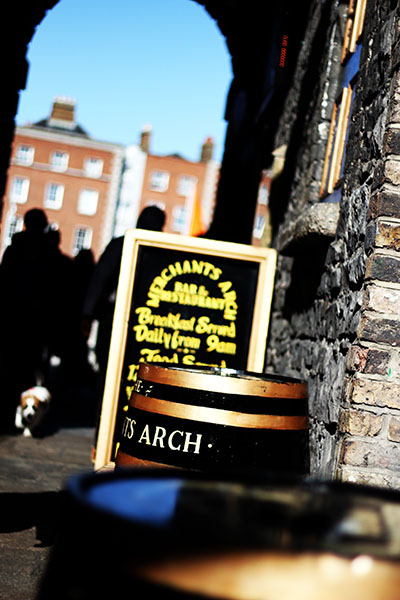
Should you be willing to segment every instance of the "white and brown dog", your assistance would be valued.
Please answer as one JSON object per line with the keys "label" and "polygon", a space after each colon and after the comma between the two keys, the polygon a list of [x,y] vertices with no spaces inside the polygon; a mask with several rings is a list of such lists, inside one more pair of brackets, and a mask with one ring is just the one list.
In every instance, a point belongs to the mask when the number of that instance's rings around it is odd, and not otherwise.
{"label": "white and brown dog", "polygon": [[49,407],[51,395],[47,388],[40,386],[35,386],[23,392],[20,398],[20,402],[17,408],[15,419],[15,425],[17,429],[22,429],[24,437],[32,437],[33,432],[41,422]]}

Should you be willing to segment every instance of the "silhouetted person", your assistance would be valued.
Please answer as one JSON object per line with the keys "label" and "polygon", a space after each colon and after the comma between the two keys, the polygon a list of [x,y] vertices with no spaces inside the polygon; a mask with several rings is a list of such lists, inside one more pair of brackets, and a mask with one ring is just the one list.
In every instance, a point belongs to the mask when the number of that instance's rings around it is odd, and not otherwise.
{"label": "silhouetted person", "polygon": [[73,260],[72,267],[72,274],[75,285],[74,286],[73,311],[80,330],[80,322],[83,309],[83,305],[91,279],[93,275],[96,265],[93,254],[92,249],[81,249]]}
{"label": "silhouetted person", "polygon": [[165,225],[166,217],[165,212],[157,206],[153,205],[144,208],[140,214],[136,224],[136,228],[141,229],[157,231],[162,231]]}
{"label": "silhouetted person", "polygon": [[[122,253],[124,237],[120,236],[111,240],[101,256],[94,270],[83,305],[82,318],[82,327],[87,337],[90,332],[90,328],[93,320],[98,321],[97,337],[95,351],[99,369],[99,400],[101,400],[104,387],[112,328],[115,303]],[[143,209],[137,221],[136,228],[158,231],[162,231],[166,217],[164,212],[156,206],[150,206]]]}
{"label": "silhouetted person", "polygon": [[61,378],[66,379],[69,385],[76,384],[80,382],[84,383],[83,379],[88,373],[89,368],[87,352],[87,340],[82,331],[81,324],[81,318],[84,298],[95,267],[95,263],[92,250],[88,249],[81,249],[75,257],[70,261],[67,284],[65,287],[65,294],[64,332],[60,349],[61,367],[60,372]]}
{"label": "silhouetted person", "polygon": [[81,316],[83,299],[95,265],[92,250],[83,249],[73,259],[65,256],[66,260],[62,266],[62,278],[59,296],[57,316],[57,324],[49,341],[49,348],[52,355],[49,371],[49,387],[53,395],[50,414],[46,419],[54,426],[77,424],[88,426],[94,425],[96,394],[96,375],[88,359],[87,339],[83,334],[81,327]]}
{"label": "silhouetted person", "polygon": [[2,428],[12,426],[16,407],[21,392],[38,383],[45,385],[51,341],[56,338],[57,320],[57,311],[60,307],[60,296],[63,266],[63,255],[59,249],[56,234],[47,232],[48,223],[46,215],[41,209],[30,209],[24,216],[24,230],[15,234],[9,247],[5,250],[0,267],[0,375],[3,388],[0,401],[0,409],[5,415],[1,422]]}

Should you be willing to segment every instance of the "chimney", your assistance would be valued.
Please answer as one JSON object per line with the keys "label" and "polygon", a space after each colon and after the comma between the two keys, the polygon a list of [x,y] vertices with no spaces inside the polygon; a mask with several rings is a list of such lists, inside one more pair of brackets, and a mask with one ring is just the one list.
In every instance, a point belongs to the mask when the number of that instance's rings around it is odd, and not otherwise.
{"label": "chimney", "polygon": [[55,98],[53,103],[52,112],[50,118],[50,122],[62,123],[67,127],[75,124],[75,106],[76,102],[74,99],[60,96]]}
{"label": "chimney", "polygon": [[212,158],[214,147],[213,139],[210,137],[208,137],[203,145],[202,144],[200,162],[206,163],[210,161]]}
{"label": "chimney", "polygon": [[151,129],[152,131],[151,125],[148,124],[143,126],[140,138],[140,146],[141,150],[147,153],[149,152],[151,136]]}

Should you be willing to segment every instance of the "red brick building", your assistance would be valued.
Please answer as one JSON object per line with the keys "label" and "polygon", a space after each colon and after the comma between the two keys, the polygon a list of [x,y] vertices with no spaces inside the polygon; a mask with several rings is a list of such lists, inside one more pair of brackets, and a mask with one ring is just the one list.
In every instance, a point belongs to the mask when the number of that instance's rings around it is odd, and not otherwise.
{"label": "red brick building", "polygon": [[9,244],[13,233],[23,228],[23,215],[31,208],[41,208],[45,211],[52,226],[59,229],[61,236],[61,248],[67,255],[74,255],[82,248],[92,248],[95,258],[98,257],[113,234],[114,216],[117,203],[123,160],[124,146],[91,139],[75,120],[75,102],[66,98],[56,98],[50,117],[30,126],[16,127],[4,201],[3,222],[1,234],[1,251]]}
{"label": "red brick building", "polygon": [[10,242],[13,234],[23,228],[23,216],[30,208],[41,208],[46,212],[50,225],[60,231],[62,252],[73,256],[82,248],[91,248],[97,260],[111,238],[124,234],[127,229],[135,227],[138,215],[145,206],[154,204],[166,211],[166,232],[189,234],[196,201],[201,208],[201,229],[206,230],[212,218],[219,170],[219,164],[212,160],[213,143],[209,137],[202,145],[198,162],[189,161],[176,154],[169,156],[159,156],[149,153],[150,129],[142,131],[140,145],[126,146],[91,139],[75,119],[75,102],[67,98],[55,98],[50,117],[32,125],[16,128],[4,201],[3,222],[0,241],[2,253]]}
{"label": "red brick building", "polygon": [[199,162],[190,161],[177,154],[163,156],[150,153],[150,128],[145,128],[141,135],[140,145],[126,148],[126,158],[119,205],[116,218],[116,235],[121,235],[129,228],[134,227],[138,216],[142,209],[150,205],[156,205],[166,212],[166,223],[164,232],[190,235],[193,215],[197,204],[200,214],[200,229],[206,231],[212,219],[219,173],[219,164],[212,159],[213,143],[211,138],[207,138],[200,150]]}

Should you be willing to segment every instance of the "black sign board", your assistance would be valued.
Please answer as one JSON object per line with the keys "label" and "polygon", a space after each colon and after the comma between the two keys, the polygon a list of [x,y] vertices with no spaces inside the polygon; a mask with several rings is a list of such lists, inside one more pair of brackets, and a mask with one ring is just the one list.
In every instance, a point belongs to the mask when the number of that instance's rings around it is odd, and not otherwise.
{"label": "black sign board", "polygon": [[269,249],[142,230],[131,230],[125,236],[109,357],[96,452],[95,467],[100,468],[113,461],[119,428],[119,423],[133,391],[140,362],[183,367],[210,366],[262,372],[263,367],[276,260],[276,251]]}

